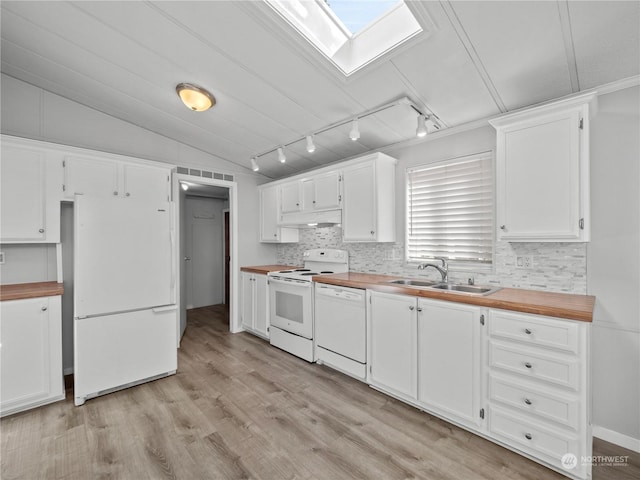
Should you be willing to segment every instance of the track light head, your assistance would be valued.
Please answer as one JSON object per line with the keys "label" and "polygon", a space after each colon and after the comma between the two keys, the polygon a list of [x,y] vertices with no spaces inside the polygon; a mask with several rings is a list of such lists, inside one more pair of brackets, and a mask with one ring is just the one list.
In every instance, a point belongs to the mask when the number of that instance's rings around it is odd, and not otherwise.
{"label": "track light head", "polygon": [[285,163],[286,161],[286,157],[283,150],[283,147],[278,147],[277,151],[278,153],[278,159],[280,162],[281,163]]}
{"label": "track light head", "polygon": [[313,136],[311,135],[307,135],[306,138],[306,149],[308,153],[312,153],[314,152],[316,148],[314,143],[313,140]]}
{"label": "track light head", "polygon": [[422,137],[426,136],[428,132],[427,133],[426,121],[428,117],[422,114],[418,116],[417,123],[417,128],[416,133],[417,137]]}
{"label": "track light head", "polygon": [[256,157],[252,157],[254,158],[251,158],[251,162],[252,170],[255,172],[259,171],[260,168],[257,162],[257,158]]}
{"label": "track light head", "polygon": [[352,121],[352,124],[351,129],[349,135],[349,136],[352,141],[356,141],[360,138],[360,134],[358,122],[357,118]]}

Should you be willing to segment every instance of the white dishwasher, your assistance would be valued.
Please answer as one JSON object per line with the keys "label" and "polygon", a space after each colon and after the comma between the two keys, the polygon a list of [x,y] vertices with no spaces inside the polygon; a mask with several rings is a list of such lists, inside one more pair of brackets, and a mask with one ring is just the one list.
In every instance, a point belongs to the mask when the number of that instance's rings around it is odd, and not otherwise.
{"label": "white dishwasher", "polygon": [[361,380],[366,379],[366,299],[365,290],[316,283],[315,292],[315,328],[317,361]]}

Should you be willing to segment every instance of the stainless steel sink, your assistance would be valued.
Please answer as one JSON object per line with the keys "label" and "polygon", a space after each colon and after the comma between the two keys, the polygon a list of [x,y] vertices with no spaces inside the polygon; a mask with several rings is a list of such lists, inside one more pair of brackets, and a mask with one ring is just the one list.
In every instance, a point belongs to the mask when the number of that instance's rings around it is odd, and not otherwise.
{"label": "stainless steel sink", "polygon": [[441,283],[436,285],[431,288],[442,290],[456,292],[466,293],[480,295],[488,295],[497,291],[500,290],[500,287],[480,286],[473,285]]}
{"label": "stainless steel sink", "polygon": [[438,282],[425,280],[401,279],[397,280],[393,280],[388,283],[399,285],[411,286],[416,287],[431,287],[438,284]]}
{"label": "stainless steel sink", "polygon": [[400,279],[387,282],[391,284],[411,287],[432,289],[456,293],[461,293],[475,295],[489,295],[501,289],[500,287],[446,283],[426,280],[404,279]]}

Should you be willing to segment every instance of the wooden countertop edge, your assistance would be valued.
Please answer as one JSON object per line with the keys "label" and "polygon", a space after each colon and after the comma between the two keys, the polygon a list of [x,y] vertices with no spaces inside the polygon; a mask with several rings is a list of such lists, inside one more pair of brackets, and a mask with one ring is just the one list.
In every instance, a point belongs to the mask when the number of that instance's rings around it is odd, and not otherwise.
{"label": "wooden countertop edge", "polygon": [[[504,288],[488,296],[477,296],[460,293],[442,292],[432,290],[385,284],[390,281],[401,277],[383,275],[363,274],[363,279],[359,281],[357,274],[338,274],[332,277],[328,275],[313,277],[313,280],[319,283],[348,287],[366,289],[389,293],[394,293],[475,305],[573,320],[588,322],[592,322],[595,297],[591,296],[508,288]],[[345,279],[344,275],[355,278]],[[374,277],[378,277],[376,281],[372,281]]]}
{"label": "wooden countertop edge", "polygon": [[38,282],[18,284],[14,284],[0,285],[0,301],[18,300],[23,299],[36,298],[63,295],[64,291],[63,284],[55,281],[51,281],[49,282]]}
{"label": "wooden countertop edge", "polygon": [[302,268],[298,266],[278,265],[264,265],[260,266],[246,266],[239,268],[243,272],[265,274],[276,271],[300,268]]}

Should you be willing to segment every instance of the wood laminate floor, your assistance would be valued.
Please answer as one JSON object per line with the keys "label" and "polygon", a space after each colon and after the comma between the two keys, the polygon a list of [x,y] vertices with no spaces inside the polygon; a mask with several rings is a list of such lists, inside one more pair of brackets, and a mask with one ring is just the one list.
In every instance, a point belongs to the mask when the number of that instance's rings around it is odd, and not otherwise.
{"label": "wood laminate floor", "polygon": [[[359,382],[323,366],[308,363],[270,346],[267,342],[246,333],[229,335],[225,309],[219,306],[189,311],[188,327],[179,352],[179,369],[177,375],[87,401],[86,405],[75,408],[71,390],[64,401],[1,420],[1,480],[20,479],[190,479],[321,479],[456,479],[526,480],[563,479],[561,475],[481,438],[388,397]],[[594,480],[640,479],[640,455],[597,440],[593,448],[596,455],[630,455],[625,467],[594,467]]]}

